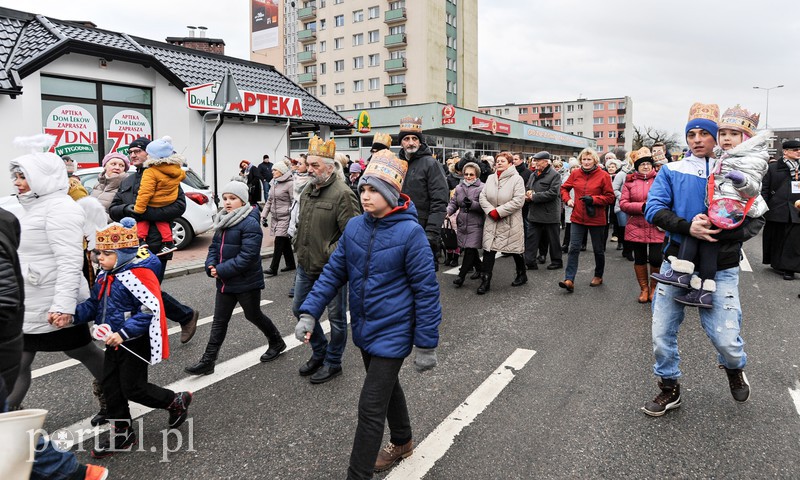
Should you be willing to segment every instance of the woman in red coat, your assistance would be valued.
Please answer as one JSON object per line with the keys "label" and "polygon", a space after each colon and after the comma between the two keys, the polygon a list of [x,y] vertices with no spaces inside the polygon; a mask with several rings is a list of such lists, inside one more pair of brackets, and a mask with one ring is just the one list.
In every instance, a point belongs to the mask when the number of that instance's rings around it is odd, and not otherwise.
{"label": "woman in red coat", "polygon": [[650,263],[650,273],[659,272],[662,261],[661,245],[664,239],[664,232],[646,221],[643,213],[648,193],[657,173],[654,169],[654,161],[648,148],[644,147],[630,155],[635,159],[634,166],[635,172],[628,175],[622,189],[619,208],[630,216],[625,231],[625,241],[630,242],[634,255],[634,268],[641,291],[638,299],[639,303],[645,303],[652,300],[657,282],[651,279],[648,286],[649,275],[646,264]]}
{"label": "woman in red coat", "polygon": [[[599,157],[595,150],[586,147],[578,156],[581,167],[572,171],[569,177],[561,186],[561,196],[564,203],[572,208],[570,242],[564,280],[558,284],[569,292],[574,292],[574,279],[577,271],[582,240],[587,229],[591,237],[595,261],[595,274],[589,285],[595,287],[603,284],[605,237],[605,230],[607,223],[606,207],[615,203],[615,197],[610,176],[603,170],[599,168]],[[574,190],[574,201],[570,196],[570,190]]]}

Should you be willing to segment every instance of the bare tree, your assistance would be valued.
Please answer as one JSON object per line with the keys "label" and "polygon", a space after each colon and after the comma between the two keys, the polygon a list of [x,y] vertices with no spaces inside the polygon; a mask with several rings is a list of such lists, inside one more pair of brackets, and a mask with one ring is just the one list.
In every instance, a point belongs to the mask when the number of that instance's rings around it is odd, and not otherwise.
{"label": "bare tree", "polygon": [[663,142],[669,152],[681,150],[682,143],[676,133],[672,133],[647,126],[634,126],[634,130],[632,142],[632,147],[634,151],[644,146],[650,148],[654,143]]}

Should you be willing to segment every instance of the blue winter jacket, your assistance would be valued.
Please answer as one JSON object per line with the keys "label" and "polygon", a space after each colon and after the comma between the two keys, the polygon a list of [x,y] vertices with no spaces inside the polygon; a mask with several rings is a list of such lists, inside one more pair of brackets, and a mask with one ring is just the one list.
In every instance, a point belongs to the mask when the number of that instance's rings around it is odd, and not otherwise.
{"label": "blue winter jacket", "polygon": [[155,255],[151,254],[145,258],[136,258],[132,261],[110,272],[101,271],[98,275],[89,298],[77,306],[74,318],[75,325],[93,321],[97,324],[107,324],[111,327],[112,331],[120,334],[124,340],[149,335],[149,328],[153,315],[115,276],[125,271],[135,269],[146,269],[150,271],[143,274],[152,274],[155,278],[162,267],[160,260]]}
{"label": "blue winter jacket", "polygon": [[215,266],[217,273],[216,285],[219,292],[235,294],[265,288],[261,258],[261,249],[263,237],[258,207],[254,206],[249,215],[240,222],[226,229],[216,231],[208,251],[208,255],[205,263],[206,273],[210,276],[209,266]]}
{"label": "blue winter jacket", "polygon": [[435,348],[438,344],[438,328],[442,317],[438,283],[433,266],[432,252],[424,230],[418,223],[416,209],[408,197],[402,194],[400,205],[384,218],[376,219],[366,213],[349,221],[336,248],[300,309],[300,313],[307,313],[318,319],[339,289],[349,281],[349,306],[354,344],[371,355],[388,358],[403,358],[409,355],[413,345],[424,348]]}

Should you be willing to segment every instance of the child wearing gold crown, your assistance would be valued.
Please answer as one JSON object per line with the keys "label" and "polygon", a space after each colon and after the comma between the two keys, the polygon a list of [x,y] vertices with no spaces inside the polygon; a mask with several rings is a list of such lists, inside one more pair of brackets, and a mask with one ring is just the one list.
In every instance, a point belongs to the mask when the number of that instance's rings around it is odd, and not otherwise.
{"label": "child wearing gold crown", "polygon": [[[716,155],[719,159],[713,173],[709,176],[706,203],[708,210],[706,215],[714,227],[726,230],[739,228],[745,217],[760,218],[767,210],[766,203],[760,195],[761,181],[767,170],[769,156],[767,149],[771,132],[767,130],[755,134],[760,114],[752,114],[738,104],[724,112],[718,125]],[[719,249],[718,242],[707,242],[688,235],[682,243],[677,257],[671,257],[672,269],[664,274],[654,272],[651,277],[659,282],[690,290],[684,295],[674,297],[676,301],[684,305],[712,309],[712,294],[716,289],[715,279]],[[699,275],[692,274],[697,269]],[[699,260],[695,266],[694,259]]]}
{"label": "child wearing gold crown", "polygon": [[[174,392],[148,382],[148,366],[167,358],[169,353],[165,315],[162,306],[160,287],[156,274],[161,268],[161,262],[146,249],[139,249],[136,222],[128,217],[97,231],[95,250],[100,268],[91,296],[77,306],[74,318],[58,318],[53,324],[62,328],[72,321],[77,324],[95,322],[95,337],[106,343],[103,378],[103,389],[106,398],[108,417],[112,423],[112,432],[90,451],[93,458],[104,458],[120,451],[129,451],[136,442],[129,405],[131,401],[153,408],[166,409],[169,413],[169,428],[177,428],[186,420],[192,392]],[[108,332],[101,335],[96,332]]]}
{"label": "child wearing gold crown", "polygon": [[[417,221],[416,210],[409,197],[400,193],[408,166],[388,149],[375,152],[358,185],[364,213],[348,222],[334,252],[300,308],[300,319],[295,330],[298,340],[309,342],[317,319],[344,284],[349,283],[349,301],[353,342],[360,350],[367,373],[360,396],[358,419],[347,478],[371,478],[374,471],[385,470],[413,453],[412,433],[405,396],[399,383],[398,374],[405,358],[416,347],[415,367],[421,372],[437,366],[435,350],[438,344],[438,328],[442,317],[438,283],[433,266],[433,257],[425,232]],[[386,419],[391,433],[389,446],[380,449]]]}

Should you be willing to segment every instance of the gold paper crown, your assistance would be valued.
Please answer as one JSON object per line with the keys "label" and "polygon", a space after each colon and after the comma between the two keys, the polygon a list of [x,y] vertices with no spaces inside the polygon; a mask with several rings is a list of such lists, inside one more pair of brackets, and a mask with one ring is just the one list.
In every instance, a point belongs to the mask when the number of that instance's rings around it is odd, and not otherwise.
{"label": "gold paper crown", "polygon": [[392,141],[391,135],[384,133],[376,133],[373,140],[373,144],[378,143],[387,147],[391,147]]}
{"label": "gold paper crown", "polygon": [[96,244],[95,248],[98,250],[115,250],[129,248],[138,248],[139,244],[136,225],[130,228],[124,227],[121,223],[114,222],[102,229],[97,229],[96,236]]}
{"label": "gold paper crown", "polygon": [[421,133],[422,131],[422,118],[416,117],[407,116],[400,119],[400,132]]}
{"label": "gold paper crown", "polygon": [[722,116],[719,125],[719,129],[727,128],[739,131],[748,135],[751,137],[755,135],[755,131],[758,125],[760,117],[759,113],[749,114],[751,113],[738,104],[726,110]]}
{"label": "gold paper crown", "polygon": [[335,157],[336,149],[336,145],[335,140],[331,139],[327,141],[324,141],[319,137],[315,135],[309,140],[308,155],[323,157],[332,159]]}
{"label": "gold paper crown", "polygon": [[630,158],[632,162],[636,162],[639,158],[643,158],[648,157],[652,158],[652,153],[648,147],[642,147],[637,150],[630,153]]}
{"label": "gold paper crown", "polygon": [[704,119],[712,121],[716,123],[719,121],[719,107],[715,104],[704,104],[697,102],[691,106],[688,120]]}
{"label": "gold paper crown", "polygon": [[369,163],[364,172],[363,177],[375,177],[385,182],[390,185],[399,192],[402,191],[402,187],[408,167],[408,162],[401,160],[390,150],[386,149],[377,152],[373,154]]}

